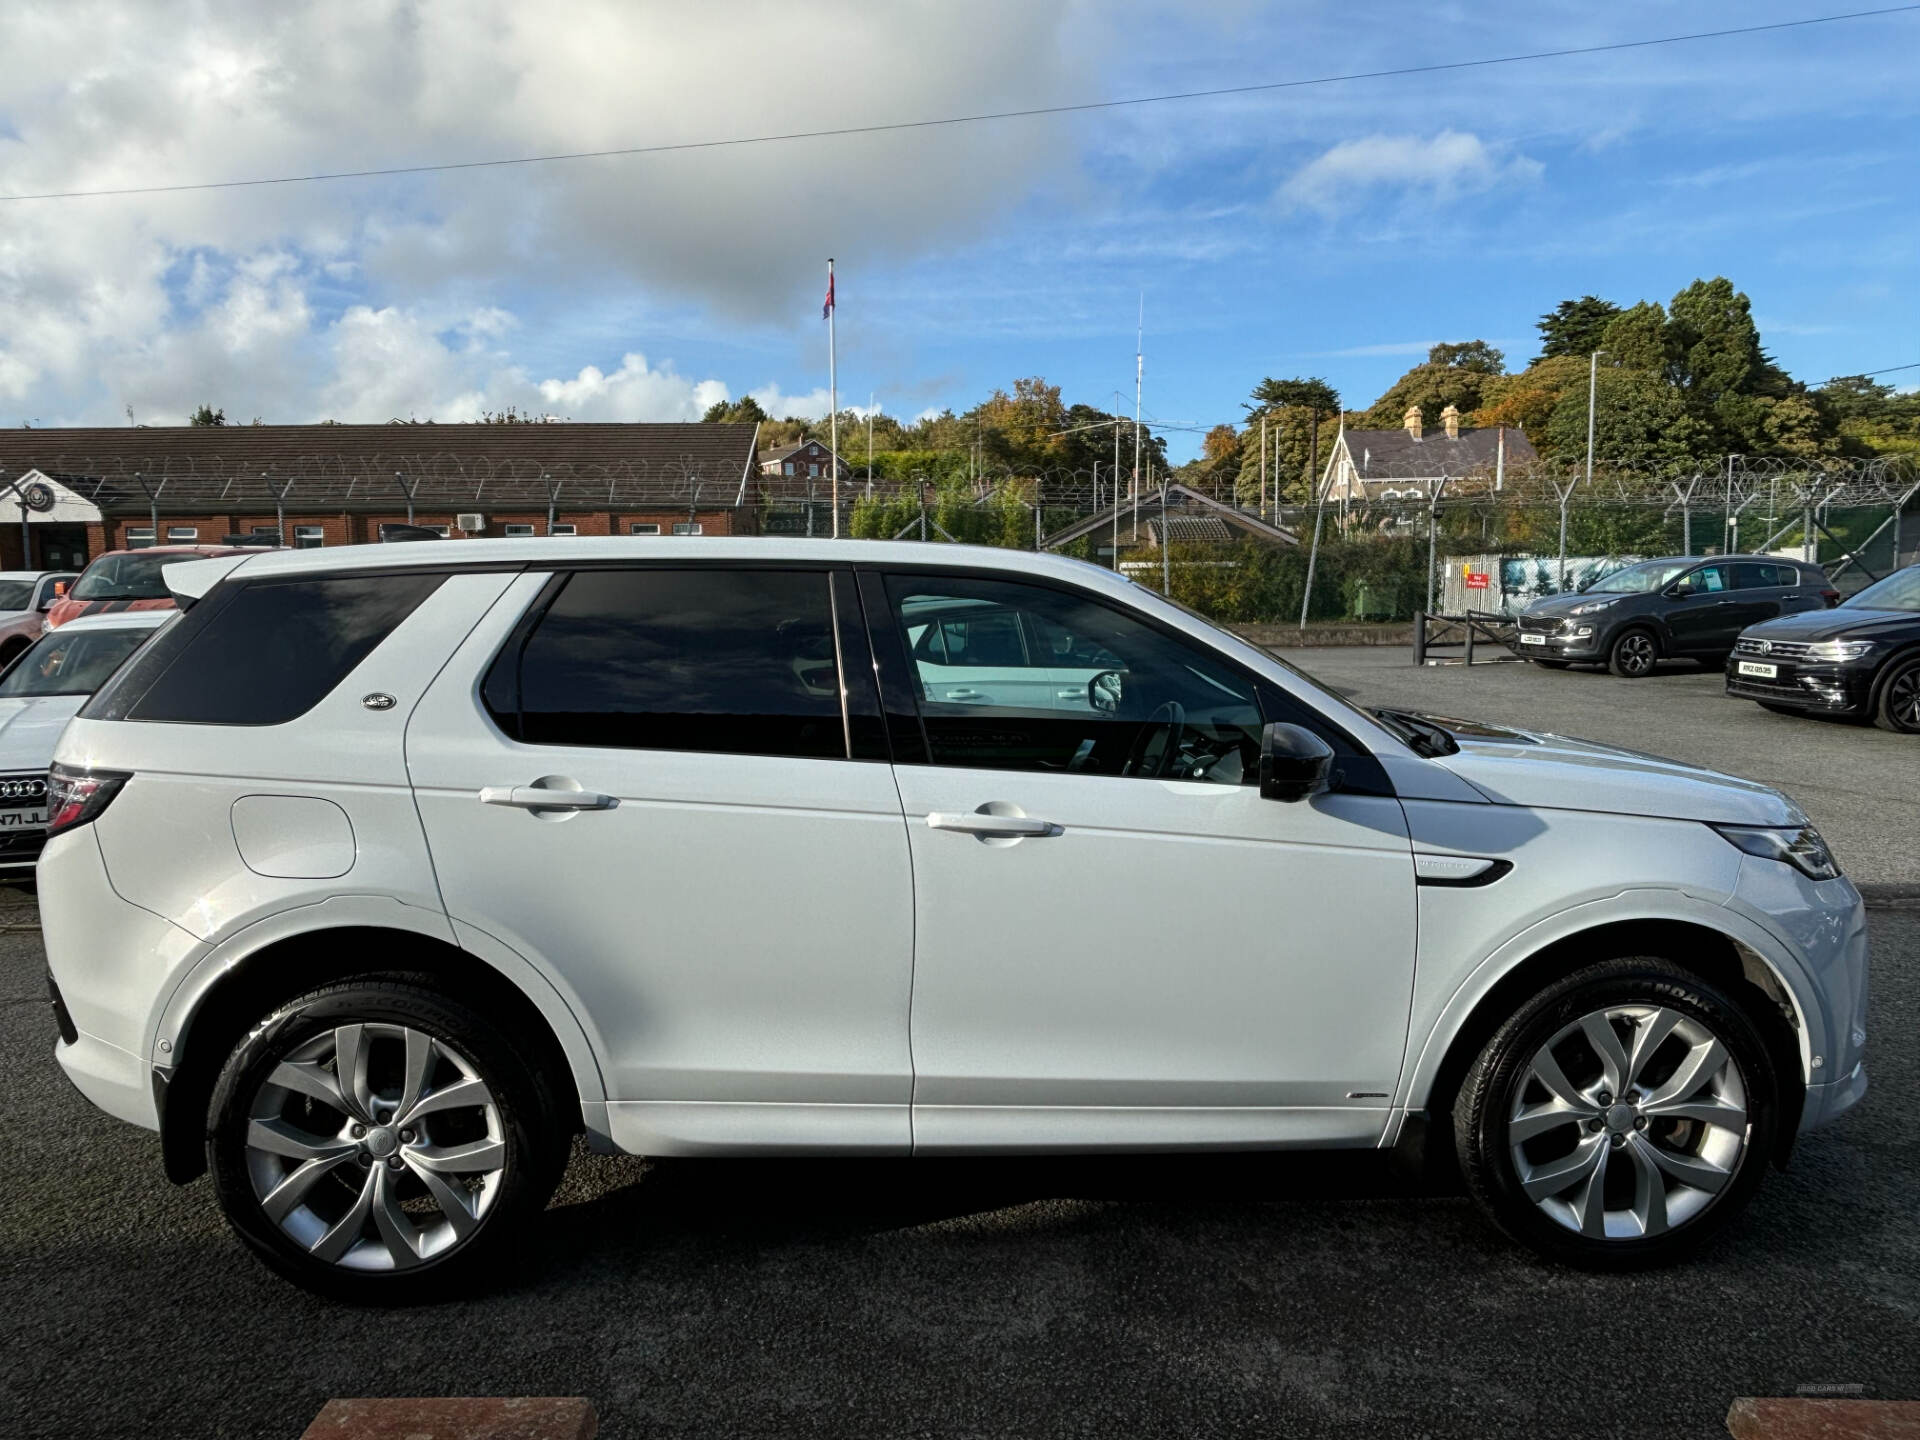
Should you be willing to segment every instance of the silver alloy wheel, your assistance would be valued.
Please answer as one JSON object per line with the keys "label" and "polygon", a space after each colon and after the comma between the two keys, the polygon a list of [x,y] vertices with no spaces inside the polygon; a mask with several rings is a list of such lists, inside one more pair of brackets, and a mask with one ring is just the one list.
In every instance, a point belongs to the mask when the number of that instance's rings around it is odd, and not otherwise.
{"label": "silver alloy wheel", "polygon": [[1520,1187],[1541,1211],[1568,1230],[1596,1239],[1635,1239],[1662,1234],[1699,1216],[1731,1182],[1747,1146],[1747,1093],[1739,1066],[1722,1042],[1697,1020],[1660,1005],[1622,1005],[1592,1012],[1562,1028],[1539,1049],[1514,1084],[1508,1112],[1508,1142]]}
{"label": "silver alloy wheel", "polygon": [[351,1270],[407,1269],[447,1253],[475,1231],[500,1190],[507,1155],[499,1106],[471,1063],[444,1041],[401,1024],[367,1022],[340,1025],[305,1042],[277,1064],[260,1087],[249,1110],[245,1160],[255,1195],[268,1219],[313,1258]]}
{"label": "silver alloy wheel", "polygon": [[1633,675],[1640,675],[1651,671],[1656,661],[1656,650],[1651,637],[1640,631],[1634,631],[1623,637],[1618,644],[1617,653],[1620,667]]}

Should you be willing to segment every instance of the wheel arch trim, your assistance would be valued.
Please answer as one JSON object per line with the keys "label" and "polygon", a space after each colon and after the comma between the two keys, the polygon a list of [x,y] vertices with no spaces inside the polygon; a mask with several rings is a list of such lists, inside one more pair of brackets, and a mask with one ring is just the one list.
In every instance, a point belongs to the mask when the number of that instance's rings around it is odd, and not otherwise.
{"label": "wheel arch trim", "polygon": [[1802,1091],[1812,1082],[1812,1056],[1828,1053],[1832,1017],[1825,1014],[1803,966],[1779,936],[1725,906],[1676,890],[1652,888],[1628,890],[1563,911],[1511,936],[1465,976],[1409,1050],[1410,1059],[1395,1104],[1396,1116],[1383,1143],[1392,1144],[1407,1111],[1427,1108],[1437,1080],[1454,1068],[1457,1042],[1477,1032],[1488,1018],[1482,1008],[1507,981],[1555,951],[1566,951],[1568,970],[1579,964],[1578,948],[1583,938],[1602,939],[1607,931],[1642,926],[1678,926],[1711,933],[1730,945],[1746,973],[1758,965],[1773,984],[1760,986],[1790,1007],[1799,1053],[1798,1080]]}

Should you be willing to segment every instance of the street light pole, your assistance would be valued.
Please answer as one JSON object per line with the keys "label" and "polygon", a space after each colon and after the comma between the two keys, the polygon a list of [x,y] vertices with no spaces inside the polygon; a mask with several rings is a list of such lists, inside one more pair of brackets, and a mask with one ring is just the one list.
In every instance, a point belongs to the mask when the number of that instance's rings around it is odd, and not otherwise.
{"label": "street light pole", "polygon": [[1607,353],[1603,348],[1592,352],[1590,359],[1590,379],[1585,473],[1585,483],[1590,486],[1592,477],[1595,424],[1595,406],[1597,383],[1597,361],[1600,354]]}

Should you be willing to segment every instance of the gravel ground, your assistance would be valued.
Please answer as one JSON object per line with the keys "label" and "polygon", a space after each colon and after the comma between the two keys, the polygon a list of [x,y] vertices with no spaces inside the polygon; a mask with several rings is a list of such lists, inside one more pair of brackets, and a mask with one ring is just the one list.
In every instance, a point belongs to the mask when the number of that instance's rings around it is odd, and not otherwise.
{"label": "gravel ground", "polygon": [[1920,737],[1888,734],[1873,727],[1769,713],[1753,702],[1726,698],[1722,673],[1687,662],[1664,662],[1654,676],[1630,682],[1593,670],[1552,671],[1521,662],[1414,667],[1409,646],[1285,649],[1275,652],[1362,704],[1385,705],[1544,730],[1619,745],[1760,781],[1785,791],[1803,806],[1834,850],[1846,872],[1863,886],[1920,887]]}
{"label": "gravel ground", "polygon": [[330,1395],[575,1393],[595,1400],[608,1437],[1421,1435],[1720,1436],[1731,1397],[1837,1385],[1874,1398],[1920,1398],[1920,1235],[1912,1224],[1920,1155],[1900,1117],[1920,1108],[1920,908],[1876,910],[1870,1096],[1862,1110],[1804,1142],[1789,1173],[1771,1175],[1744,1220],[1694,1264],[1658,1274],[1599,1278],[1543,1266],[1498,1239],[1462,1198],[1411,1196],[1374,1156],[892,1161],[639,1161],[580,1155],[528,1255],[530,1271],[488,1298],[398,1313],[320,1303],[270,1276],[225,1233],[205,1179],[176,1190],[161,1178],[155,1138],[94,1112],[58,1074],[30,902],[0,889],[0,1436],[296,1436]]}

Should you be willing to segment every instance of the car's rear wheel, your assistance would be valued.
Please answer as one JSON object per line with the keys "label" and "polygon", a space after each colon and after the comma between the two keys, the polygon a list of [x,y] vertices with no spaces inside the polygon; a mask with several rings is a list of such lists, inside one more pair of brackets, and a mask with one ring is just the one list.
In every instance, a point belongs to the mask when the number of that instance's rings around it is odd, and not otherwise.
{"label": "car's rear wheel", "polygon": [[1896,662],[1882,683],[1879,702],[1874,715],[1875,723],[1885,730],[1906,734],[1920,733],[1920,655]]}
{"label": "car's rear wheel", "polygon": [[370,976],[320,988],[277,1009],[236,1046],[216,1084],[209,1117],[208,1160],[220,1202],[234,1230],[274,1268],[305,1287],[342,1298],[390,1303],[414,1300],[498,1275],[559,1179],[569,1137],[551,1092],[485,1016],[411,979]]}
{"label": "car's rear wheel", "polygon": [[1771,1152],[1777,1112],[1775,1079],[1765,1043],[1752,1021],[1733,1000],[1662,958],[1633,957],[1604,961],[1566,978],[1521,1007],[1488,1042],[1465,1079],[1454,1108],[1456,1146],[1468,1190],[1500,1229],[1549,1258],[1595,1269],[1626,1269],[1668,1262],[1691,1252],[1734,1219],[1760,1180]]}
{"label": "car's rear wheel", "polygon": [[1613,675],[1623,678],[1642,678],[1652,673],[1658,658],[1658,646],[1653,635],[1644,629],[1629,629],[1615,639],[1609,651],[1608,667]]}

